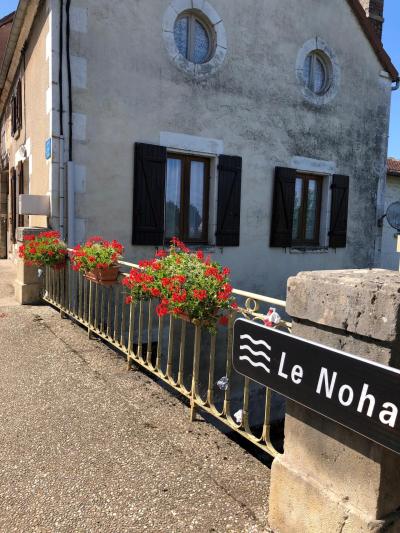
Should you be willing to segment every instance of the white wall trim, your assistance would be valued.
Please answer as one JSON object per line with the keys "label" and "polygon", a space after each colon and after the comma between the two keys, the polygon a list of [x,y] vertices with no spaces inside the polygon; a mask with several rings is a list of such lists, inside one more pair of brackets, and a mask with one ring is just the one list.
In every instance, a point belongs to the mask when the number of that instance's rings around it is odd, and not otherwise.
{"label": "white wall trim", "polygon": [[87,33],[88,29],[88,9],[86,8],[77,7],[73,6],[70,11],[70,18],[71,30],[75,32],[82,33]]}
{"label": "white wall trim", "polygon": [[73,140],[80,141],[87,141],[86,132],[87,118],[86,114],[80,113],[72,113],[73,127]]}
{"label": "white wall trim", "polygon": [[73,88],[83,89],[87,89],[87,62],[86,58],[78,56],[71,55],[72,84]]}
{"label": "white wall trim", "polygon": [[178,133],[168,132],[160,132],[160,145],[171,149],[175,149],[185,151],[213,155],[219,155],[224,153],[224,144],[223,140],[210,138],[201,137]]}
{"label": "white wall trim", "polygon": [[329,161],[321,160],[299,156],[292,157],[290,166],[298,171],[318,173],[330,175],[336,173],[337,167],[335,161]]}

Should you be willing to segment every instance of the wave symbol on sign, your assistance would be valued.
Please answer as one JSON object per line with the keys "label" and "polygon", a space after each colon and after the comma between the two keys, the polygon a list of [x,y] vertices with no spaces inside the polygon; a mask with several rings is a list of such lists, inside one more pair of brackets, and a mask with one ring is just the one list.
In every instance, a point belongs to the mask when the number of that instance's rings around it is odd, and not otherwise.
{"label": "wave symbol on sign", "polygon": [[240,361],[246,361],[254,367],[260,367],[268,373],[270,373],[270,369],[262,362],[256,359],[260,357],[264,359],[268,362],[272,361],[271,360],[267,353],[259,349],[260,346],[264,346],[267,350],[271,351],[271,347],[263,340],[257,340],[253,339],[250,335],[246,334],[240,336],[241,341],[249,341],[250,344],[240,344],[240,350],[247,351],[252,355],[240,355],[239,358]]}

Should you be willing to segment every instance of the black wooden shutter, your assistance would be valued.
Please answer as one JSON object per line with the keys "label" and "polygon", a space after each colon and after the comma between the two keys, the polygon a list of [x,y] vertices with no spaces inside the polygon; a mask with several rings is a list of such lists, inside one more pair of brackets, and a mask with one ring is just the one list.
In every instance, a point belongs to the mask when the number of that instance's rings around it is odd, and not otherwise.
{"label": "black wooden shutter", "polygon": [[219,158],[218,171],[219,169],[218,182],[218,196],[217,219],[216,246],[239,246],[240,242],[240,219],[241,197],[242,157],[221,155]]}
{"label": "black wooden shutter", "polygon": [[[24,170],[23,163],[20,161],[17,166],[17,173],[18,191],[17,198],[19,198],[19,195],[24,194]],[[22,215],[18,214],[18,224],[19,228],[24,226],[24,215]]]}
{"label": "black wooden shutter", "polygon": [[166,148],[161,146],[138,143],[136,143],[134,154],[134,187],[133,210],[133,232],[132,243],[136,245],[153,245],[158,246],[163,244],[164,232],[165,188],[167,153]]}
{"label": "black wooden shutter", "polygon": [[331,216],[330,230],[329,235],[329,246],[335,248],[346,247],[347,233],[348,208],[349,190],[349,177],[342,175],[334,175],[333,178],[331,187],[332,191]]}
{"label": "black wooden shutter", "polygon": [[17,130],[22,128],[22,116],[23,112],[22,111],[22,84],[20,79],[17,84],[16,95],[16,124]]}
{"label": "black wooden shutter", "polygon": [[290,168],[280,167],[276,167],[275,174],[275,178],[273,202],[273,207],[271,223],[270,244],[271,247],[290,247],[292,243],[293,221],[296,175],[296,170]]}
{"label": "black wooden shutter", "polygon": [[16,132],[16,98],[14,95],[11,99],[10,108],[11,106],[11,135],[13,138]]}
{"label": "black wooden shutter", "polygon": [[16,237],[17,215],[17,202],[16,181],[17,177],[15,167],[11,171],[11,218],[10,222],[11,230],[11,242],[14,243],[16,242]]}

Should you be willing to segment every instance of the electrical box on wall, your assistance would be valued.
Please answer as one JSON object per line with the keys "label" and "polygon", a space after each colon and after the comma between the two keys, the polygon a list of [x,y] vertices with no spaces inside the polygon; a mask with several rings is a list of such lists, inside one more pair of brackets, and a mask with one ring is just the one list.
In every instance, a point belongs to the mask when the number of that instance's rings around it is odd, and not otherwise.
{"label": "electrical box on wall", "polygon": [[38,195],[21,194],[19,197],[19,215],[33,215],[50,216],[50,197],[46,195]]}

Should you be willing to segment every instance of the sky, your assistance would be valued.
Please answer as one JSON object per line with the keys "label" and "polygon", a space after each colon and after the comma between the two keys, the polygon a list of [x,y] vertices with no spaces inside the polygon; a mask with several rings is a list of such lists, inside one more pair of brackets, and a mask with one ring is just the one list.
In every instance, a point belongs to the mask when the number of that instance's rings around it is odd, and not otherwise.
{"label": "sky", "polygon": [[[383,43],[393,62],[400,72],[400,39],[398,38],[400,23],[400,0],[385,0],[385,21],[383,37]],[[392,94],[392,100],[391,123],[390,129],[389,144],[389,156],[400,158],[400,89]],[[15,9],[18,3],[18,0],[0,0],[0,19],[4,16]]]}

